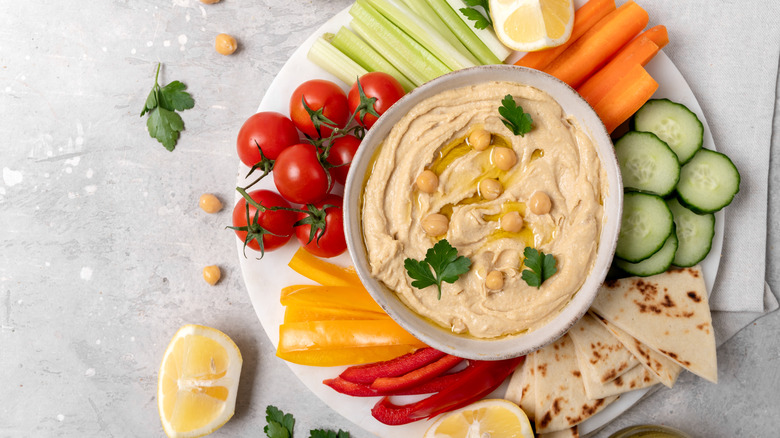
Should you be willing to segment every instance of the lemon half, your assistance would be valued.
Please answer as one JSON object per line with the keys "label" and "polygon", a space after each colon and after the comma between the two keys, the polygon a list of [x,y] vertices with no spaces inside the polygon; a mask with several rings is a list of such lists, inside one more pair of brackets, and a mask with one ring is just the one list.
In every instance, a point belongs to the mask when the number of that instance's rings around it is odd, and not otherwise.
{"label": "lemon half", "polygon": [[572,0],[490,0],[489,4],[495,32],[502,43],[508,47],[518,51],[535,51],[557,46],[566,42],[571,35],[574,19],[574,9]]}
{"label": "lemon half", "polygon": [[167,347],[160,369],[158,379],[158,407],[162,424],[167,435],[172,438],[187,437],[198,437],[211,433],[227,422],[233,416],[242,362],[242,358],[238,347],[228,336],[216,329],[199,325],[185,325],[179,329]]}
{"label": "lemon half", "polygon": [[480,438],[486,436],[493,438],[534,438],[533,432],[529,421],[523,410],[517,405],[510,401],[501,399],[486,399],[474,403],[466,407],[445,414],[435,421],[427,431],[423,438]]}

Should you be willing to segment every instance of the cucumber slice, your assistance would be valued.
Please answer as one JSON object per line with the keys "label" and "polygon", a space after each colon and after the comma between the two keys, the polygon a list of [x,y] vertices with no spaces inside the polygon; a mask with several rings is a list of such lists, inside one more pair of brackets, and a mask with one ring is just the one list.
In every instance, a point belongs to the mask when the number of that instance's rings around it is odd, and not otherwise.
{"label": "cucumber slice", "polygon": [[615,143],[615,150],[621,171],[623,182],[625,187],[655,194],[663,197],[674,191],[680,176],[680,166],[677,156],[667,144],[658,138],[655,134],[648,132],[631,131],[626,134]]}
{"label": "cucumber slice", "polygon": [[632,275],[644,277],[659,274],[666,271],[672,265],[675,254],[678,248],[678,241],[676,233],[672,232],[666,240],[661,249],[650,257],[638,263],[632,263],[619,259],[615,260],[616,265],[623,270]]}
{"label": "cucumber slice", "polygon": [[645,103],[635,114],[633,120],[634,130],[654,133],[670,147],[676,154],[680,164],[686,163],[703,145],[703,125],[696,115],[685,106],[667,99],[653,99]]}
{"label": "cucumber slice", "polygon": [[662,248],[670,234],[672,234],[674,225],[672,213],[664,200],[660,196],[637,192],[629,192],[624,195],[624,201],[621,230],[618,239],[616,249],[616,255],[620,258],[633,263],[637,263],[650,257]]}
{"label": "cucumber slice", "polygon": [[666,201],[673,213],[678,244],[677,250],[672,263],[677,266],[682,267],[689,267],[695,265],[705,258],[710,251],[715,230],[715,218],[713,214],[709,214],[699,215],[681,205],[676,199],[672,199]]}
{"label": "cucumber slice", "polygon": [[716,212],[731,203],[734,197],[738,193],[741,178],[737,169],[731,160],[724,154],[705,149],[700,149],[691,160],[682,167],[680,178],[677,188],[678,198],[682,204],[694,212],[700,214]]}

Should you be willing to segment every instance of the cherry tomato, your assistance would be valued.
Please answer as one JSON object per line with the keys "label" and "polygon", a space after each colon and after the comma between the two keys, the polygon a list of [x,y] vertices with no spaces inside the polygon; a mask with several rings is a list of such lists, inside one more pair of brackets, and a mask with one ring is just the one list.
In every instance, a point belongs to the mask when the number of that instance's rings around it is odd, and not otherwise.
{"label": "cherry tomato", "polygon": [[351,134],[334,140],[331,146],[327,161],[337,167],[330,168],[331,173],[336,181],[342,184],[345,184],[352,159],[360,146],[361,140]]}
{"label": "cherry tomato", "polygon": [[323,116],[342,128],[348,123],[349,113],[346,94],[337,84],[326,80],[314,79],[303,83],[293,92],[290,102],[290,112],[292,120],[297,128],[312,138],[328,137],[333,130],[323,123],[320,127],[320,133],[317,132],[312,118],[303,106],[302,99],[304,97],[308,107],[315,111],[321,110]]}
{"label": "cherry tomato", "polygon": [[[327,258],[333,257],[343,253],[346,249],[346,245],[343,221],[343,201],[342,197],[331,194],[313,205],[321,210],[325,205],[333,205],[324,210],[324,218],[318,218],[321,222],[324,221],[324,231],[321,229],[315,231],[314,237],[310,240],[312,224],[303,224],[295,227],[296,237],[304,248],[309,252],[317,256]],[[297,220],[305,219],[309,215],[305,213],[299,213]]]}
{"label": "cherry tomato", "polygon": [[[255,250],[261,250],[258,240],[261,239],[263,243],[263,251],[272,251],[284,245],[291,239],[293,232],[293,225],[296,221],[297,213],[290,211],[281,210],[273,211],[260,211],[257,221],[253,220],[258,209],[249,203],[249,221],[247,221],[247,202],[243,198],[235,205],[232,215],[232,223],[235,228],[248,227],[248,230],[235,230],[236,235],[243,241],[247,241],[247,234],[250,233],[252,240],[247,242],[247,246]],[[264,207],[291,207],[289,203],[278,194],[269,190],[255,190],[248,193],[253,200]]]}
{"label": "cherry tomato", "polygon": [[290,119],[280,113],[267,111],[254,114],[245,121],[238,134],[237,141],[237,150],[239,158],[246,166],[251,167],[262,160],[258,145],[267,159],[275,160],[283,149],[299,142],[299,135],[294,125]]}
{"label": "cherry tomato", "polygon": [[[381,72],[371,72],[364,75],[359,78],[362,87],[366,97],[370,98],[374,97],[378,99],[374,103],[374,109],[380,116],[386,112],[389,108],[405,94],[403,88],[399,82],[389,74]],[[351,115],[355,110],[361,102],[357,82],[351,86],[348,96],[349,110]],[[376,121],[377,117],[371,114],[365,114],[363,118],[363,123],[360,122],[360,117],[356,114],[355,119],[358,123],[365,127],[370,129]]]}
{"label": "cherry tomato", "polygon": [[277,190],[288,201],[299,204],[314,203],[324,198],[333,186],[332,179],[329,180],[328,173],[319,160],[317,150],[314,145],[301,143],[285,149],[279,156],[274,165],[273,177]]}

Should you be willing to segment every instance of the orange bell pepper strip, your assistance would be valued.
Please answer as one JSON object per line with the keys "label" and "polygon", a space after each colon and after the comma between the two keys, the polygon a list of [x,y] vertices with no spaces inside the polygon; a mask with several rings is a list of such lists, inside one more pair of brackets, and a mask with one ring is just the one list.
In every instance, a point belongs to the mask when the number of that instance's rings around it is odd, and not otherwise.
{"label": "orange bell pepper strip", "polygon": [[294,305],[316,307],[331,307],[353,309],[357,309],[374,312],[385,313],[383,309],[377,304],[364,288],[337,286],[310,286],[305,288],[301,288],[282,296],[280,300],[281,304],[285,306]]}
{"label": "orange bell pepper strip", "polygon": [[295,254],[288,264],[293,270],[311,280],[324,286],[345,286],[362,287],[360,280],[353,268],[344,268],[325,261],[313,255],[301,247],[297,250]]}
{"label": "orange bell pepper strip", "polygon": [[288,305],[285,309],[284,323],[333,320],[361,320],[384,319],[389,319],[388,315],[384,313],[355,309],[328,307],[314,307],[294,304]]}

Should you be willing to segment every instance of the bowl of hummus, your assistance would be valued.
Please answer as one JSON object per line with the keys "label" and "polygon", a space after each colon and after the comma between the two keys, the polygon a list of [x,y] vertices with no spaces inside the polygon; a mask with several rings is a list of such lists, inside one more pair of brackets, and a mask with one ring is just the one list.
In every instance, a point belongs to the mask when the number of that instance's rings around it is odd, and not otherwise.
{"label": "bowl of hummus", "polygon": [[368,132],[352,163],[345,189],[346,243],[358,274],[372,297],[399,324],[428,345],[451,354],[471,359],[496,360],[524,355],[560,338],[588,309],[611,264],[620,227],[623,187],[610,136],[592,108],[576,91],[554,77],[535,70],[513,66],[497,65],[471,68],[447,74],[413,90],[390,108]]}

